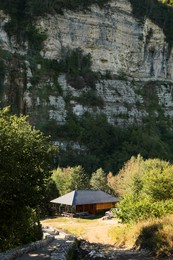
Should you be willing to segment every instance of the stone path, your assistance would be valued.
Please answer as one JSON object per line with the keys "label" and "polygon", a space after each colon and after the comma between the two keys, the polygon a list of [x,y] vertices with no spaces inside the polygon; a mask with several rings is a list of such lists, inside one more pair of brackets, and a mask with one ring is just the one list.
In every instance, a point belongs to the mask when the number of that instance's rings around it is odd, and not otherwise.
{"label": "stone path", "polygon": [[[74,242],[75,237],[65,234],[67,233],[57,231],[57,230],[54,229],[52,232],[50,227],[48,227],[46,231],[46,227],[44,230],[44,235],[54,235],[55,240],[45,247],[41,248],[29,253],[15,259],[18,260],[32,260],[30,259],[37,260],[45,259],[56,260],[54,259],[62,260],[66,259],[66,256],[69,250],[72,246]],[[56,232],[55,233],[55,234],[52,233]]]}
{"label": "stone path", "polygon": [[34,260],[49,259],[53,259],[52,256],[54,251],[56,251],[59,246],[65,243],[64,241],[65,237],[64,233],[63,236],[61,233],[61,238],[57,238],[58,236],[59,235],[55,236],[55,240],[48,245],[42,248],[40,248],[34,251],[28,253],[16,258],[16,260],[29,260],[33,259]]}
{"label": "stone path", "polygon": [[53,241],[51,242],[47,245],[43,247],[36,249],[17,257],[18,258],[12,258],[10,259],[23,260],[42,260],[46,259],[55,260],[65,260],[66,258],[66,256],[69,250],[72,246],[74,242],[75,238],[74,236],[68,235],[67,234],[63,232],[59,232],[58,230],[51,227],[45,227],[47,228],[43,228],[44,236],[45,237],[54,237]]}

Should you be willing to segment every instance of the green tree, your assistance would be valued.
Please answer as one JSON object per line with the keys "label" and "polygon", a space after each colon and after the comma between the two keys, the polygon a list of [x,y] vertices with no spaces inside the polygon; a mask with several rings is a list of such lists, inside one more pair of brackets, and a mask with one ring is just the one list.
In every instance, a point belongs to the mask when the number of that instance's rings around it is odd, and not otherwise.
{"label": "green tree", "polygon": [[0,236],[0,250],[5,250],[11,247],[22,245],[24,243],[35,240],[41,237],[41,232],[39,222],[39,218],[37,210],[39,206],[44,198],[46,185],[49,177],[52,166],[52,162],[51,160],[56,149],[51,143],[48,138],[43,135],[40,131],[34,129],[27,121],[27,117],[22,116],[18,117],[9,113],[9,108],[5,108],[0,111],[0,193],[0,213],[1,211],[0,224],[1,229]]}
{"label": "green tree", "polygon": [[54,181],[58,190],[59,190],[59,193],[61,196],[71,191],[70,188],[71,173],[71,169],[70,167],[64,168],[62,168],[58,167],[57,169],[53,171],[52,178]]}
{"label": "green tree", "polygon": [[[128,166],[129,162],[127,162],[126,169],[128,169],[127,175],[128,176],[124,175],[123,183],[126,183],[127,188],[123,195],[123,199],[121,201],[119,206],[120,210],[117,214],[122,220],[126,222],[137,221],[141,220],[155,217],[159,217],[168,214],[173,213],[173,201],[172,203],[173,195],[173,165],[168,162],[158,159],[151,159],[145,160],[140,158],[139,164],[140,164],[136,172],[133,172],[134,168],[129,168]],[[121,181],[119,184],[121,185]],[[132,172],[129,171],[132,170]]]}
{"label": "green tree", "polygon": [[137,188],[137,180],[139,182],[143,164],[143,160],[142,156],[138,155],[137,157],[132,156],[124,165],[117,175],[113,177],[112,183],[113,183],[111,187],[118,195],[119,197],[123,197],[128,191],[132,189],[133,181],[134,183],[136,179],[136,190]]}
{"label": "green tree", "polygon": [[153,201],[158,201],[172,199],[173,197],[173,164],[172,166],[169,162],[158,160],[160,159],[150,159],[145,161],[145,171],[144,176],[142,181],[143,183],[143,190],[147,195],[151,197]]}
{"label": "green tree", "polygon": [[96,170],[92,175],[90,181],[90,185],[92,189],[105,191],[106,192],[110,192],[110,190],[108,186],[107,179],[107,174],[102,170],[104,169],[100,168]]}
{"label": "green tree", "polygon": [[76,167],[59,168],[59,167],[55,170],[53,171],[52,178],[55,182],[58,190],[59,190],[60,195],[63,195],[73,190],[79,190],[88,189],[89,187],[89,180],[88,176],[85,172],[83,168],[80,166],[74,166]]}
{"label": "green tree", "polygon": [[56,185],[55,181],[51,178],[50,178],[46,186],[44,199],[43,199],[41,204],[40,207],[40,215],[44,217],[47,216],[51,216],[55,214],[54,210],[51,204],[50,205],[50,201],[58,197],[59,196],[59,192]]}
{"label": "green tree", "polygon": [[80,166],[78,166],[71,168],[71,172],[70,187],[71,190],[85,190],[89,188],[89,180],[88,175],[87,175],[82,167],[82,166],[78,165]]}

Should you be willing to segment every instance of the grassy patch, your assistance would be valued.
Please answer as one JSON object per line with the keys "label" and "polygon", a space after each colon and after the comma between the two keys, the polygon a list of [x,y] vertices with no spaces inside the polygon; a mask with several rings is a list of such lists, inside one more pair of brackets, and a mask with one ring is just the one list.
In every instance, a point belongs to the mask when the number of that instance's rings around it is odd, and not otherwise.
{"label": "grassy patch", "polygon": [[173,253],[173,215],[170,215],[163,218],[140,222],[136,224],[132,225],[126,225],[111,227],[108,233],[111,238],[117,246],[121,246],[134,247],[134,246],[139,249],[147,249],[151,251],[156,257],[171,256]]}
{"label": "grassy patch", "polygon": [[169,256],[173,254],[173,215],[171,215],[165,217],[161,219],[157,219],[148,223],[148,225],[142,227],[141,230],[140,234],[136,240],[136,244],[140,249],[145,248],[151,250],[157,257]]}
{"label": "grassy patch", "polygon": [[108,234],[110,237],[118,247],[119,246],[133,247],[136,241],[136,238],[139,236],[140,232],[140,226],[139,224],[135,226],[128,225],[124,224],[125,225],[115,226],[110,228],[108,232]]}
{"label": "grassy patch", "polygon": [[67,232],[72,234],[78,237],[78,236],[82,236],[85,232],[85,229],[81,227],[77,227],[73,226],[74,227],[70,226],[66,226],[65,229]]}
{"label": "grassy patch", "polygon": [[62,217],[56,217],[58,218],[54,218],[50,219],[50,218],[46,220],[43,220],[42,223],[43,225],[47,224],[50,225],[51,224],[52,225],[58,222],[59,223],[60,222],[61,223],[65,223],[69,221],[69,219]]}

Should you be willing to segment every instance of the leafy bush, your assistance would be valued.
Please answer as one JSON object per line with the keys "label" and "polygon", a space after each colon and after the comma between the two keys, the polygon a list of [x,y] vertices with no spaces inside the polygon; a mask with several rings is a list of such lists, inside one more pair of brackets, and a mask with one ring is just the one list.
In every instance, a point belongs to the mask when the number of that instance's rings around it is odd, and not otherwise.
{"label": "leafy bush", "polygon": [[84,92],[77,98],[76,99],[77,101],[83,105],[90,106],[97,106],[101,108],[103,108],[104,104],[104,102],[102,98],[98,96],[97,97],[97,92],[93,90],[88,90],[90,91]]}
{"label": "leafy bush", "polygon": [[0,240],[0,253],[2,250],[2,252],[12,248],[28,244],[29,243],[42,239],[42,231],[40,223],[37,216],[36,212],[29,207],[22,207],[22,208],[15,205],[5,208],[1,206],[1,215],[2,213],[0,220],[1,227]]}
{"label": "leafy bush", "polygon": [[157,219],[142,226],[139,236],[136,239],[135,245],[140,249],[147,249],[151,251],[155,256],[160,257],[171,256],[173,251],[172,249],[172,245],[173,235],[172,237],[173,229],[173,224],[172,215],[169,215],[159,220]]}
{"label": "leafy bush", "polygon": [[[29,45],[29,52],[33,52],[33,50],[37,53],[42,50],[43,45],[43,41],[46,40],[47,37],[45,33],[40,33],[32,24],[30,27],[29,25],[25,33],[25,38],[27,38]],[[32,54],[34,53],[29,53]]]}
{"label": "leafy bush", "polygon": [[91,56],[90,54],[84,55],[82,50],[80,48],[74,49],[68,49],[68,48],[62,50],[62,57],[58,65],[58,70],[67,74],[67,79],[70,85],[77,89],[81,89],[87,86],[94,88],[95,86],[96,81],[98,77],[97,73],[96,73],[91,70]]}
{"label": "leafy bush", "polygon": [[[146,219],[159,217],[163,216],[167,214],[173,213],[173,204],[172,200],[173,196],[173,188],[172,177],[173,165],[165,161],[162,161],[158,159],[150,159],[146,160],[141,160],[140,163],[141,164],[137,171],[131,174],[129,178],[124,172],[123,179],[118,182],[120,186],[122,182],[126,184],[127,188],[124,196],[122,200],[119,205],[120,210],[116,214],[122,221],[127,222],[135,222]],[[134,164],[138,164],[137,159],[136,162],[134,160]],[[130,168],[126,168],[127,172]]]}

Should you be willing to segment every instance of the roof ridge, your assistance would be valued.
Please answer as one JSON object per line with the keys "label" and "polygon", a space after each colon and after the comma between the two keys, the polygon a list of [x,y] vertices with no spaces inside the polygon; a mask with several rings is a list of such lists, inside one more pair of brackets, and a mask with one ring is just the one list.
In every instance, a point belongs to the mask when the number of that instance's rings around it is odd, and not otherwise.
{"label": "roof ridge", "polygon": [[76,190],[73,191],[74,195],[73,193],[72,206],[73,204],[75,199],[76,191]]}

